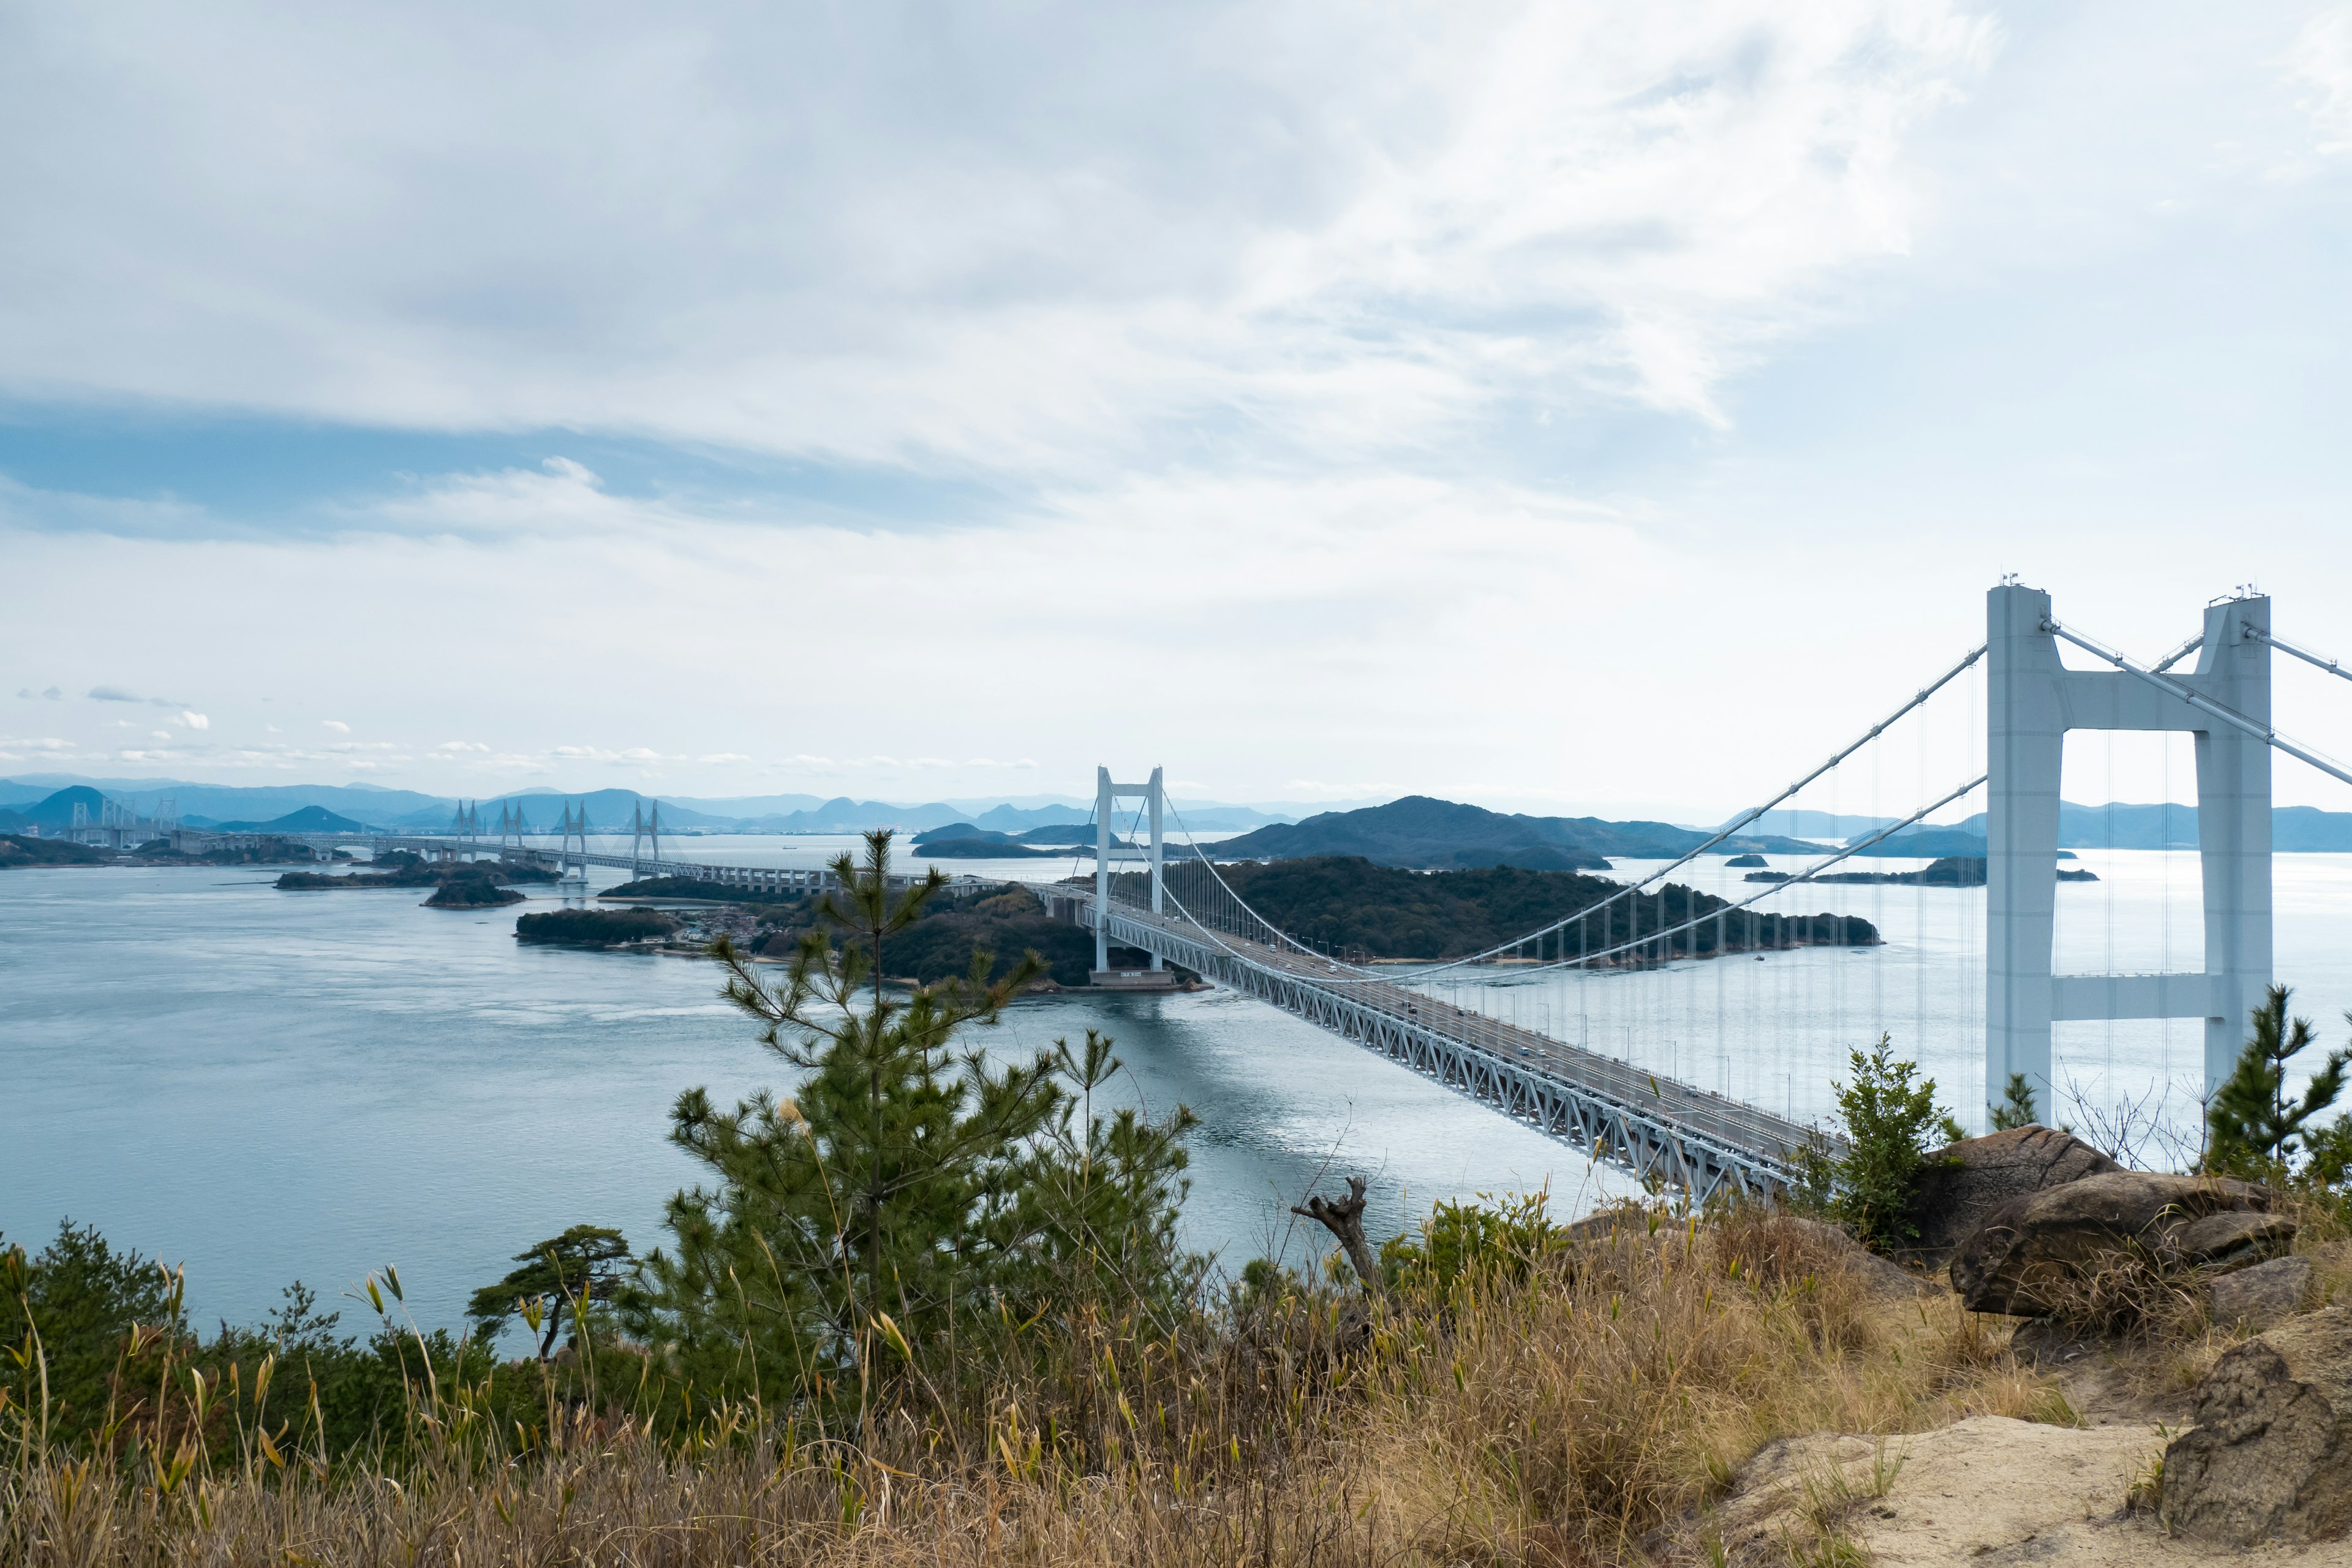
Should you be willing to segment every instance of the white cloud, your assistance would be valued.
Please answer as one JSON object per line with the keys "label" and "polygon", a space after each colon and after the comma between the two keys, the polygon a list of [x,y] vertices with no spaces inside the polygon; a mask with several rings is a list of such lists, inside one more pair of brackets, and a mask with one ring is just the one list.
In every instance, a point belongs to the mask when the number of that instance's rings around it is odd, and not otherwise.
{"label": "white cloud", "polygon": [[488,744],[452,740],[441,743],[433,750],[442,753],[488,753],[491,749]]}
{"label": "white cloud", "polygon": [[210,728],[210,721],[208,716],[199,712],[184,710],[178,715],[178,721],[189,730],[205,731]]}
{"label": "white cloud", "polygon": [[1904,253],[1921,217],[1906,138],[1976,79],[1996,47],[1995,26],[1948,0],[1719,1],[1699,7],[1494,4],[1374,12],[1326,2],[1100,13],[1064,6],[941,17],[936,47],[908,50],[888,12],[604,13],[593,26],[514,26],[450,3],[374,17],[362,49],[339,15],[238,5],[29,12],[0,68],[0,143],[15,148],[18,286],[0,297],[0,357],[14,384],[400,425],[614,429],[854,460],[1107,477],[1178,423],[1270,453],[1444,449],[1447,430],[1499,400],[1631,402],[1716,418],[1721,379],[1822,308],[1822,290],[1854,267]]}
{"label": "white cloud", "polygon": [[341,733],[349,733],[351,728],[349,724],[341,721],[331,720],[325,720],[320,722],[323,728]]}
{"label": "white cloud", "polygon": [[728,764],[751,763],[754,759],[743,753],[729,752],[702,755],[696,760],[699,763],[709,764]]}
{"label": "white cloud", "polygon": [[2301,103],[2318,136],[2317,151],[2331,154],[2352,153],[2352,5],[2342,5],[2313,17],[2301,30],[2290,50],[2286,62],[2290,79],[2310,90]]}

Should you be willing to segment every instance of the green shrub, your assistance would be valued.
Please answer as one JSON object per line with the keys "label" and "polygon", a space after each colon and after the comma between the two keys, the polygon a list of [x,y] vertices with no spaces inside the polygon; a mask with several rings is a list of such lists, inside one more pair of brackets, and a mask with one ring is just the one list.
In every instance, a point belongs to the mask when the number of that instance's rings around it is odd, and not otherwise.
{"label": "green shrub", "polygon": [[1549,1192],[1506,1195],[1499,1200],[1480,1193],[1473,1203],[1439,1202],[1416,1236],[1401,1234],[1385,1244],[1380,1253],[1381,1271],[1391,1289],[1422,1289],[1448,1293],[1463,1281],[1496,1279],[1521,1281],[1541,1258],[1563,1246],[1566,1232],[1548,1215]]}
{"label": "green shrub", "polygon": [[1800,1153],[1808,1180],[1800,1184],[1820,1194],[1828,1214],[1849,1226],[1864,1244],[1881,1251],[1899,1247],[1918,1236],[1912,1212],[1929,1148],[1963,1138],[1966,1131],[1935,1103],[1936,1085],[1932,1079],[1916,1079],[1917,1064],[1892,1057],[1891,1037],[1885,1035],[1871,1052],[1850,1052],[1852,1079],[1832,1086],[1848,1145],[1843,1156],[1832,1158],[1819,1142]]}

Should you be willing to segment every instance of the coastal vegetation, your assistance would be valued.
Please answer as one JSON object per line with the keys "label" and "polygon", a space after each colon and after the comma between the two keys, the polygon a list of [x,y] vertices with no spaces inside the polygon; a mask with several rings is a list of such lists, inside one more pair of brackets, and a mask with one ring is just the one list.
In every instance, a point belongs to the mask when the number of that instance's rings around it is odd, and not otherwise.
{"label": "coastal vegetation", "polygon": [[100,849],[58,839],[8,834],[0,836],[0,868],[32,867],[91,866],[110,863],[114,857]]}

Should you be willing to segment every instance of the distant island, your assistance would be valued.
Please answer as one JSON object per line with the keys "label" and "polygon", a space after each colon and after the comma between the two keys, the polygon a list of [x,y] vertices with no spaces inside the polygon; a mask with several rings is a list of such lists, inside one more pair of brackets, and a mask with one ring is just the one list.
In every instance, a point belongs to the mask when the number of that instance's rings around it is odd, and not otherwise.
{"label": "distant island", "polygon": [[435,909],[475,910],[499,907],[525,900],[525,895],[509,888],[501,886],[490,877],[454,878],[442,883],[422,907]]}
{"label": "distant island", "polygon": [[806,898],[807,894],[780,896],[775,892],[683,876],[666,876],[636,879],[604,890],[595,895],[601,900],[652,899],[680,900],[756,905],[793,905]]}
{"label": "distant island", "polygon": [[[1699,923],[1661,940],[1666,952],[1636,950],[1603,962],[1634,968],[1664,956],[1710,956],[1715,952],[1719,925],[1705,917],[1726,911],[1720,930],[1727,951],[1817,945],[1874,946],[1882,939],[1870,921],[1834,914],[1728,912],[1730,901],[1675,882],[1629,897],[1619,881],[1573,873],[1502,867],[1427,873],[1381,866],[1358,856],[1231,864],[1219,870],[1238,895],[1268,921],[1295,938],[1335,955],[1364,961],[1442,961],[1476,954],[1559,920],[1571,924],[1516,954],[1533,961],[1571,960],[1623,946],[1696,919]],[[1122,872],[1114,879],[1120,897],[1148,899],[1148,873]],[[1613,898],[1605,914],[1577,921],[1572,918]]]}
{"label": "distant island", "polygon": [[275,884],[278,889],[298,891],[436,888],[425,907],[467,909],[497,907],[522,900],[524,894],[509,891],[509,885],[555,883],[557,872],[539,866],[492,861],[427,861],[410,851],[394,851],[373,863],[389,870],[330,874],[292,871],[282,874]]}
{"label": "distant island", "polygon": [[[1712,834],[1664,823],[1507,815],[1426,796],[1409,796],[1381,806],[1318,815],[1297,824],[1265,826],[1204,848],[1215,859],[1276,859],[1357,855],[1377,865],[1419,869],[1462,869],[1505,866],[1550,871],[1611,868],[1612,858],[1671,859],[1705,844]],[[1724,849],[1748,853],[1820,854],[1827,851],[1815,843],[1768,835],[1740,835],[1725,841]]]}
{"label": "distant island", "polygon": [[515,939],[528,944],[560,945],[604,949],[662,941],[677,931],[679,922],[669,915],[653,910],[583,910],[566,909],[522,915],[517,920]]}
{"label": "distant island", "polygon": [[[910,842],[915,852],[928,858],[1065,858],[1068,856],[1026,846],[1024,837],[980,828],[971,823],[956,823],[918,833]],[[1067,829],[1048,828],[1042,831],[1050,833]]]}
{"label": "distant island", "polygon": [[67,866],[94,866],[110,863],[114,857],[108,852],[62,840],[11,834],[0,835],[0,868]]}
{"label": "distant island", "polygon": [[[1822,884],[1980,887],[1988,883],[1987,859],[1984,856],[1940,858],[1923,869],[1905,872],[1847,872],[1827,873],[1806,879],[1807,882]],[[1774,883],[1796,880],[1791,873],[1767,870],[1751,872],[1743,879],[1750,883]],[[2059,881],[2096,881],[2095,874],[2086,869],[2060,869],[2055,873]]]}

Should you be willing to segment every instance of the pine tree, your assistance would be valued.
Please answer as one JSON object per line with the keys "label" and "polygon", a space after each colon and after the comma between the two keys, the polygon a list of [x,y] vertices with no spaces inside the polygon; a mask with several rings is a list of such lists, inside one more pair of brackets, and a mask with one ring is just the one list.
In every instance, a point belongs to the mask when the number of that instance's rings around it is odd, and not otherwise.
{"label": "pine tree", "polygon": [[2040,1124],[2030,1083],[2025,1074],[2017,1072],[2009,1075],[2002,1101],[1990,1109],[1990,1130],[1995,1131],[2013,1130]]}
{"label": "pine tree", "polygon": [[[1091,1116],[1091,1095],[1118,1066],[1106,1040],[1090,1039],[1083,1061],[1061,1047],[996,1069],[980,1050],[955,1051],[960,1028],[991,1023],[1043,966],[1033,952],[1000,976],[983,952],[961,978],[894,995],[882,984],[889,942],[945,884],[937,870],[892,895],[888,831],[869,834],[863,865],[845,854],[832,868],[841,887],[820,911],[846,939],[837,950],[823,927],[804,936],[780,984],[765,979],[723,938],[710,950],[728,968],[727,997],[765,1026],[760,1039],[803,1076],[791,1099],[762,1092],[723,1113],[699,1088],[680,1095],[671,1137],[706,1168],[710,1183],[675,1195],[667,1212],[677,1251],[649,1257],[631,1327],[676,1347],[681,1368],[698,1385],[771,1400],[812,1398],[868,1409],[877,1378],[901,1363],[928,1363],[988,1316],[1018,1306],[1023,1315],[1097,1267],[1125,1272],[1148,1263],[1164,1286],[1178,1262],[1172,1241],[1189,1111],[1158,1123],[1123,1112],[1106,1121]],[[1087,1095],[1084,1130],[1073,1131],[1066,1073]]]}
{"label": "pine tree", "polygon": [[2331,1052],[2297,1100],[2289,1101],[2284,1086],[2288,1062],[2316,1041],[2309,1020],[2288,1017],[2290,987],[2273,984],[2252,1016],[2252,1032],[2230,1077],[2217,1090],[2208,1110],[2209,1139],[2204,1165],[2210,1171],[2260,1180],[2281,1181],[2306,1140],[2305,1124],[2335,1102],[2342,1091],[2352,1051]]}
{"label": "pine tree", "polygon": [[538,1360],[545,1363],[568,1310],[577,1321],[593,1303],[611,1301],[631,1259],[626,1241],[619,1230],[578,1224],[514,1256],[520,1266],[496,1283],[475,1290],[466,1313],[481,1337],[493,1341],[513,1316],[520,1314],[545,1329],[538,1345]]}

